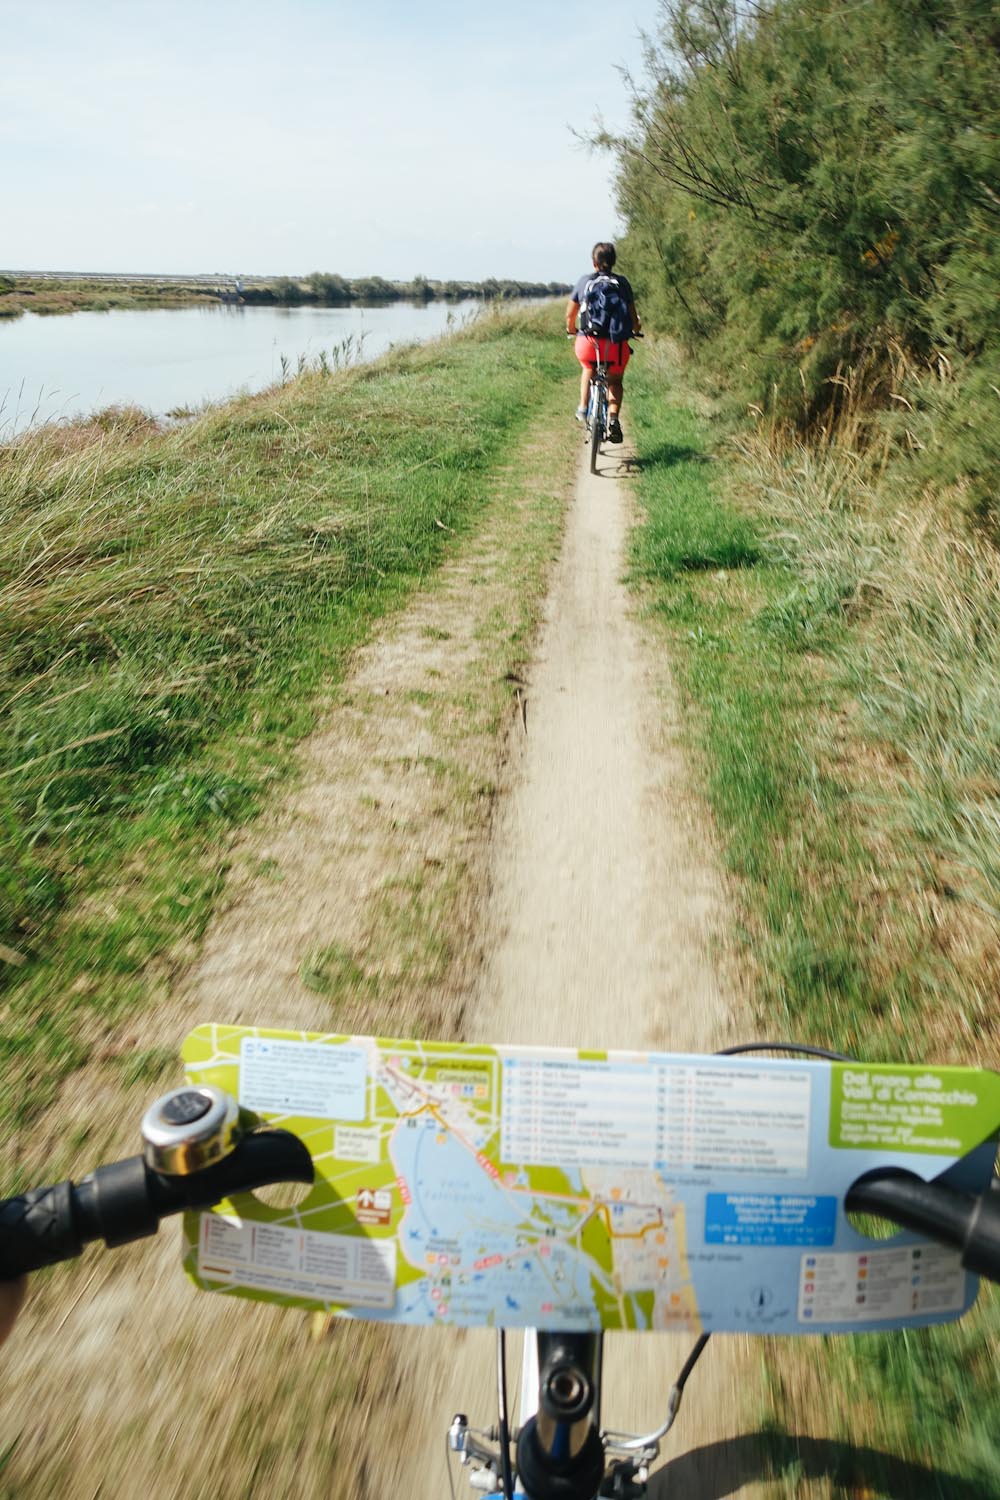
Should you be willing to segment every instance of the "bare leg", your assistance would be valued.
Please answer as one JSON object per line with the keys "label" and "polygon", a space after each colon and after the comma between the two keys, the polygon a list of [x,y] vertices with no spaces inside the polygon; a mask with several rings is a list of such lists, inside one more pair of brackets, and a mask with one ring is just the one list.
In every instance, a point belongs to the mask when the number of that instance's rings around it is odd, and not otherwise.
{"label": "bare leg", "polygon": [[586,410],[589,403],[589,390],[591,375],[591,367],[582,364],[581,368],[580,407]]}
{"label": "bare leg", "polygon": [[623,381],[621,377],[615,379],[609,379],[609,397],[608,406],[610,419],[617,417],[623,401]]}

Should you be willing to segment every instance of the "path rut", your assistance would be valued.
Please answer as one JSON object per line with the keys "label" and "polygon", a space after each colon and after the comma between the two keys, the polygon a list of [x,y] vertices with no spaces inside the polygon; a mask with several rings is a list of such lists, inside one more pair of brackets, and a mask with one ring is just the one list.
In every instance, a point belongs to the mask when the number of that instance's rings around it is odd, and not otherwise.
{"label": "path rut", "polygon": [[[705,837],[703,814],[688,792],[673,689],[664,655],[641,625],[623,579],[634,457],[624,449],[603,453],[596,476],[582,464],[526,690],[526,735],[515,726],[501,813],[494,832],[489,865],[490,896],[481,917],[484,960],[466,1022],[467,1041],[705,1051],[731,1040],[737,997],[726,994],[715,962],[724,923],[724,892]],[[384,1450],[370,1492],[434,1497],[445,1492],[442,1435],[457,1408],[485,1426],[494,1420],[496,1399],[492,1334],[476,1332],[457,1343],[431,1330],[406,1347],[403,1388],[413,1392],[404,1448]],[[667,1452],[705,1446],[696,1464],[686,1466],[687,1495],[751,1494],[729,1480],[714,1446],[737,1431],[740,1350],[720,1339],[706,1351]],[[648,1431],[662,1422],[667,1391],[691,1345],[690,1337],[612,1335],[607,1338],[603,1420],[617,1430]],[[663,1474],[651,1493],[667,1493]]]}

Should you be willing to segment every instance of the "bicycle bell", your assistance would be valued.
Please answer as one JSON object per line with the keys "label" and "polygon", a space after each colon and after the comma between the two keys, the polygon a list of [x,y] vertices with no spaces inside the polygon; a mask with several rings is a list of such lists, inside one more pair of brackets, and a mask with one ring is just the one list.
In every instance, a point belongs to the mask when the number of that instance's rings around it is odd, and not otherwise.
{"label": "bicycle bell", "polygon": [[233,1151],[240,1139],[239,1108],[235,1099],[220,1088],[206,1085],[178,1087],[159,1098],[147,1111],[142,1122],[143,1156],[147,1166],[153,1170],[170,1176],[184,1176],[219,1162]]}

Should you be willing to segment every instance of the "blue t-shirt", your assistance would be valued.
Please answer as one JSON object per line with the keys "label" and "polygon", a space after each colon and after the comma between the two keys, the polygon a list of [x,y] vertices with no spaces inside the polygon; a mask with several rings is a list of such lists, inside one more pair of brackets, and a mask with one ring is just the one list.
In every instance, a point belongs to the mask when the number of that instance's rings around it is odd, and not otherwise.
{"label": "blue t-shirt", "polygon": [[[609,272],[603,272],[592,270],[578,280],[571,295],[571,300],[579,304],[583,302],[588,284],[597,276],[606,275],[616,281],[627,306],[631,309],[634,305],[634,293],[627,278],[613,271]],[[632,330],[629,326],[629,331],[624,337],[628,338],[632,336]]]}

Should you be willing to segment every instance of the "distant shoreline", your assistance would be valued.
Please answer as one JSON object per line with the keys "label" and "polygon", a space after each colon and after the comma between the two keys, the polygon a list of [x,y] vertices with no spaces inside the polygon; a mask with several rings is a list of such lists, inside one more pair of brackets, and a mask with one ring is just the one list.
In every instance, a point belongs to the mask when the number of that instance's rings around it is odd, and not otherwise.
{"label": "distant shoreline", "polygon": [[491,278],[482,281],[434,280],[418,276],[409,281],[391,281],[378,276],[347,278],[334,273],[313,272],[307,277],[151,274],[17,271],[0,271],[0,320],[16,318],[27,312],[49,316],[89,310],[100,311],[213,304],[277,306],[377,304],[398,301],[459,301],[476,298],[488,301],[566,295],[570,289],[569,284],[528,282]]}

